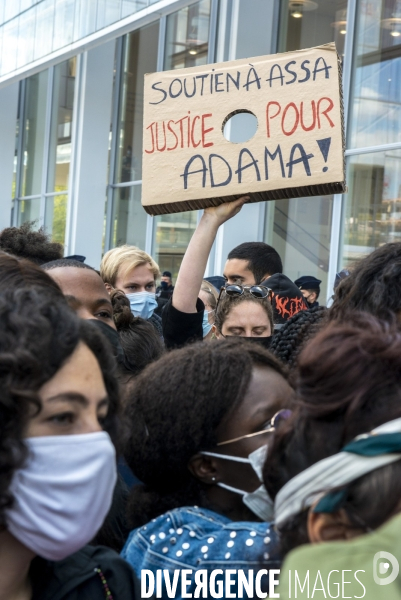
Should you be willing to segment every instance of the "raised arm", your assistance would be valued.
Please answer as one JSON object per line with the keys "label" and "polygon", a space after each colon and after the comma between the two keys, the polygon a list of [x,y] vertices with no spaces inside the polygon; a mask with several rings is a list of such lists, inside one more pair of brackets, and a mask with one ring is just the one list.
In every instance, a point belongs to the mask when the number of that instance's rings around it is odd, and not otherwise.
{"label": "raised arm", "polygon": [[173,294],[172,301],[174,307],[178,310],[185,313],[196,313],[196,303],[205,271],[208,258],[219,227],[225,222],[237,214],[241,209],[243,205],[249,198],[247,195],[234,201],[222,204],[217,207],[213,207],[205,209],[204,213],[191,239],[180,267]]}

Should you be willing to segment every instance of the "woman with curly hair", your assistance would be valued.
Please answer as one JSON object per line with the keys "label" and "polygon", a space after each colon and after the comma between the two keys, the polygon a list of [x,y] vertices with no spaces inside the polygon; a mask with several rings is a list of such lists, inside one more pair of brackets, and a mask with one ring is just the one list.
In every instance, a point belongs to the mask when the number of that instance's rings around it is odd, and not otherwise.
{"label": "woman with curly hair", "polygon": [[260,551],[270,565],[277,564],[276,541],[269,524],[272,506],[260,482],[260,474],[269,441],[279,416],[291,404],[292,390],[287,381],[284,367],[262,347],[238,340],[216,340],[212,343],[198,343],[166,354],[156,363],[149,365],[134,382],[127,400],[125,419],[129,432],[125,454],[126,461],[143,483],[132,490],[128,515],[134,528],[122,553],[138,573],[142,569],[167,569],[172,573],[176,568],[214,569],[257,568]]}
{"label": "woman with curly hair", "polygon": [[56,299],[53,291],[35,286],[2,293],[0,299],[0,554],[1,598],[24,600],[81,600],[131,599],[137,597],[132,570],[112,551],[102,547],[86,545],[97,533],[110,507],[116,479],[115,447],[110,439],[118,439],[118,387],[114,372],[114,362],[101,336],[91,324],[76,317],[61,298]]}
{"label": "woman with curly hair", "polygon": [[334,300],[329,313],[331,320],[346,320],[350,318],[350,313],[357,311],[367,312],[381,319],[392,321],[401,317],[401,241],[382,245],[356,264],[346,278],[342,280],[335,290]]}
{"label": "woman with curly hair", "polygon": [[[238,213],[249,197],[245,196],[234,201],[206,209],[202,218],[189,244],[181,265],[171,301],[165,307],[162,314],[164,340],[167,348],[180,347],[189,342],[198,341],[210,337],[211,328],[210,309],[205,311],[205,296],[202,289],[203,276],[211,248],[219,227]],[[215,308],[213,330],[216,337],[244,337],[251,341],[256,341],[268,347],[273,333],[273,310],[271,306],[271,292],[265,285],[242,285],[240,278],[239,283],[223,286]]]}

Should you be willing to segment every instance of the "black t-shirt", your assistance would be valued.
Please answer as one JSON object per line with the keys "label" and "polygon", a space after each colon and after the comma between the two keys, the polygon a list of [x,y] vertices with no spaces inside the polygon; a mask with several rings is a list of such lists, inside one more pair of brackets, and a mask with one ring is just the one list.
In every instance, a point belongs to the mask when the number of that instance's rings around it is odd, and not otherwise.
{"label": "black t-shirt", "polygon": [[198,297],[196,305],[197,313],[185,313],[178,310],[174,307],[171,299],[165,306],[162,313],[163,336],[166,348],[171,349],[181,347],[188,343],[203,340],[203,330],[202,325],[205,307],[203,302]]}

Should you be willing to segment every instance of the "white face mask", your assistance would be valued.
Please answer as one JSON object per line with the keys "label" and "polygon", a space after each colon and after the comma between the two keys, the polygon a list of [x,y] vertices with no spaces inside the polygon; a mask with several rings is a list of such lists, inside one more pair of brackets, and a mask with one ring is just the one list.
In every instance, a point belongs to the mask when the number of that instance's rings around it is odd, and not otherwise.
{"label": "white face mask", "polygon": [[251,511],[263,521],[269,522],[273,519],[274,509],[274,504],[267,491],[263,483],[263,466],[266,459],[268,448],[267,443],[254,451],[246,458],[238,457],[230,455],[226,455],[210,452],[202,452],[202,454],[233,461],[250,464],[256,473],[262,485],[252,492],[247,492],[243,490],[233,487],[221,482],[216,482],[218,486],[228,490],[242,495],[242,501]]}
{"label": "white face mask", "polygon": [[132,314],[136,317],[141,317],[144,319],[148,319],[152,316],[154,311],[158,305],[155,293],[145,292],[134,292],[136,293],[126,294],[126,295],[130,302],[130,306]]}
{"label": "white face mask", "polygon": [[7,527],[10,533],[28,548],[43,558],[56,561],[71,555],[89,542],[99,530],[111,506],[113,492],[117,478],[115,449],[106,431],[86,434],[51,436],[27,438],[24,441],[28,449],[28,457],[23,467],[14,474],[10,489],[14,499],[14,505],[7,512]]}

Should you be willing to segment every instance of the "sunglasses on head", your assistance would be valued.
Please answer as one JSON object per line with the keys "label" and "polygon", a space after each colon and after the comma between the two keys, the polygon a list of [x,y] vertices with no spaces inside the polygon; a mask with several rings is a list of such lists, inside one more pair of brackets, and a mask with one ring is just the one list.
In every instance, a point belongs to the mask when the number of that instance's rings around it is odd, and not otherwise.
{"label": "sunglasses on head", "polygon": [[217,309],[223,292],[231,298],[234,298],[243,295],[245,291],[249,292],[252,296],[256,298],[261,299],[269,297],[270,302],[272,299],[273,291],[265,286],[261,285],[250,285],[244,286],[237,284],[232,284],[221,287],[216,307],[216,311]]}

